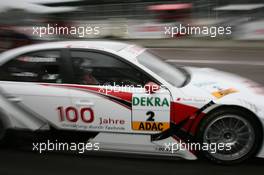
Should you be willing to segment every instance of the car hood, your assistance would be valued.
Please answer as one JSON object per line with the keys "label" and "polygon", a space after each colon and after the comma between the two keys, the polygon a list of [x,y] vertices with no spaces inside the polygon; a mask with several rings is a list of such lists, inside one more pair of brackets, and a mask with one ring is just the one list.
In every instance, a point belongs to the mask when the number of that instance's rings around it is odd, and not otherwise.
{"label": "car hood", "polygon": [[255,82],[245,78],[229,73],[220,71],[215,69],[207,68],[202,68],[186,67],[186,70],[191,74],[191,78],[189,83],[186,87],[187,91],[194,94],[188,94],[194,96],[202,94],[210,98],[218,99],[227,98],[231,98],[235,96],[241,98],[246,98],[250,97],[259,98],[263,99],[264,95],[264,90],[262,86]]}

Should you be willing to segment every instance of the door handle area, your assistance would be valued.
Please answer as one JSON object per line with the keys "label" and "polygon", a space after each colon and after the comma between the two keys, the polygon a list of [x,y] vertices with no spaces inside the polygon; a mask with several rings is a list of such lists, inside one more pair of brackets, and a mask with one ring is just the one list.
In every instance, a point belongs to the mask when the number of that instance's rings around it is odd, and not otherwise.
{"label": "door handle area", "polygon": [[86,106],[90,107],[94,106],[94,103],[89,101],[77,101],[75,104],[78,106]]}

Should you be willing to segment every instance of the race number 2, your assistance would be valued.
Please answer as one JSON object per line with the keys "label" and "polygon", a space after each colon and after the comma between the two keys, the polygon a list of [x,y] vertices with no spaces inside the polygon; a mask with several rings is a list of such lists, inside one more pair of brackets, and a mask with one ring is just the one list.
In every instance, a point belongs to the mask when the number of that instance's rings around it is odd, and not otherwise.
{"label": "race number 2", "polygon": [[146,120],[148,121],[150,121],[154,122],[155,121],[154,116],[155,118],[155,113],[152,111],[150,111],[145,114],[148,115],[150,117]]}

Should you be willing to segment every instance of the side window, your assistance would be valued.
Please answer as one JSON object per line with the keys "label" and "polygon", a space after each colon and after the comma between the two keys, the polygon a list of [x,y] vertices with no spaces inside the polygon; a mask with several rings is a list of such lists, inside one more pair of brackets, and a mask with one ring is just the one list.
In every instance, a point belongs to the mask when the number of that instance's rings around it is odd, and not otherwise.
{"label": "side window", "polygon": [[135,68],[124,62],[120,61],[120,60],[110,56],[98,53],[93,52],[77,51],[71,51],[71,55],[73,63],[74,76],[78,84],[95,85],[110,85],[115,86],[113,85],[124,86],[144,86],[147,82],[151,81],[147,76],[143,74]]}
{"label": "side window", "polygon": [[60,74],[60,67],[59,62],[60,52],[58,51],[40,51],[38,52],[37,52],[21,55],[11,60],[2,66],[1,69],[0,80],[5,81],[29,82],[33,82],[54,83],[60,83],[62,82],[62,78]]}

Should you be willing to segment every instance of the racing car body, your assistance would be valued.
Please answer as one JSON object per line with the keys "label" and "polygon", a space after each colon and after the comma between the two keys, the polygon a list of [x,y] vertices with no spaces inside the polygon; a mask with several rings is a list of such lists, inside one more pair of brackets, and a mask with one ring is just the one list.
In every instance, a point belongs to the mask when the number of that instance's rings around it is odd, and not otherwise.
{"label": "racing car body", "polygon": [[230,74],[211,69],[184,67],[173,67],[158,59],[144,48],[131,44],[106,41],[71,41],[40,44],[22,47],[5,52],[0,57],[0,140],[7,129],[25,129],[33,131],[56,129],[60,130],[93,132],[97,134],[88,141],[100,143],[100,151],[106,151],[182,157],[186,159],[197,159],[197,151],[188,147],[174,149],[174,144],[185,143],[198,143],[203,144],[222,143],[229,144],[229,149],[217,150],[213,153],[211,148],[206,151],[202,150],[207,158],[216,162],[227,163],[239,162],[254,156],[263,157],[264,153],[262,136],[263,132],[264,116],[263,89],[257,84],[249,80]]}

